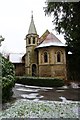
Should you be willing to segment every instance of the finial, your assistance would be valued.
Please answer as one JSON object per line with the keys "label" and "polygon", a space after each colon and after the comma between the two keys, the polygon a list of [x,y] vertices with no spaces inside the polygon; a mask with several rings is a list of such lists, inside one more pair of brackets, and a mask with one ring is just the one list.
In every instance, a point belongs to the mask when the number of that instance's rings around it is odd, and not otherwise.
{"label": "finial", "polygon": [[31,18],[33,18],[33,11],[31,11]]}

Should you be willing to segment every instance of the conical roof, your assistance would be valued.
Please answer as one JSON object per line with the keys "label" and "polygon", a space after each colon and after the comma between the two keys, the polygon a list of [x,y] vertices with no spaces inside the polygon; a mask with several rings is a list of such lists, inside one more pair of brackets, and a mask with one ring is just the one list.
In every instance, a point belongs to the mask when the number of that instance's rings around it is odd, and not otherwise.
{"label": "conical roof", "polygon": [[45,40],[38,46],[36,47],[39,48],[52,46],[60,46],[65,47],[65,43],[64,45],[53,33],[49,33],[51,34],[48,34]]}
{"label": "conical roof", "polygon": [[31,22],[29,27],[28,34],[33,34],[31,33],[36,34],[37,34],[36,28],[34,22],[33,17],[33,13],[31,17]]}

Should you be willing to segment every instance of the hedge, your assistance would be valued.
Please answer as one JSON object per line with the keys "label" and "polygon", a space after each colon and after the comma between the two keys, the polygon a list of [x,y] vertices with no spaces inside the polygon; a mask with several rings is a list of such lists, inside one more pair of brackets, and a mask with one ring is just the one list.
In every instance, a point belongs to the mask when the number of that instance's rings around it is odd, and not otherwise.
{"label": "hedge", "polygon": [[17,76],[16,79],[16,83],[18,83],[28,85],[36,86],[49,87],[60,87],[64,85],[64,80],[56,78],[52,78],[42,77],[31,77],[21,76]]}

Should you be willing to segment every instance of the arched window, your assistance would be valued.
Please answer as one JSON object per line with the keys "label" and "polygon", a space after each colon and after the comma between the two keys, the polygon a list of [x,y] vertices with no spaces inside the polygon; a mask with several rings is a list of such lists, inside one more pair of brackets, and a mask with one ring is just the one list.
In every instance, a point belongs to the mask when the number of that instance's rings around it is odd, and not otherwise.
{"label": "arched window", "polygon": [[57,62],[61,62],[61,53],[59,52],[57,52]]}
{"label": "arched window", "polygon": [[44,54],[44,61],[45,63],[48,62],[48,53],[46,51]]}
{"label": "arched window", "polygon": [[35,44],[35,37],[33,37],[33,44]]}
{"label": "arched window", "polygon": [[32,39],[28,38],[28,44],[31,44],[31,40]]}

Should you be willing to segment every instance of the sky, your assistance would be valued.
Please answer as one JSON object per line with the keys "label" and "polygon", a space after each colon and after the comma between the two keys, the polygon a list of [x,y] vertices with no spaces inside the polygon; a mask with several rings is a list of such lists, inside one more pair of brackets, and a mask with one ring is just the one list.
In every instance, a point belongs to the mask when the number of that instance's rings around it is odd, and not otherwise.
{"label": "sky", "polygon": [[24,39],[25,37],[28,33],[28,31],[31,19],[31,11],[33,11],[33,15],[34,21],[38,35],[41,36],[46,30],[47,29],[54,34],[64,43],[65,43],[64,37],[61,35],[57,35],[55,30],[53,30],[54,28],[54,26],[52,22],[53,18],[53,16],[45,16],[45,11],[44,13],[43,7],[45,7],[46,6],[45,1],[47,0],[0,0],[0,35],[2,35],[5,39],[3,43],[2,41],[2,47],[1,45],[0,51],[4,53],[25,53],[26,49],[24,48],[26,48],[26,44],[24,43],[26,43]]}

